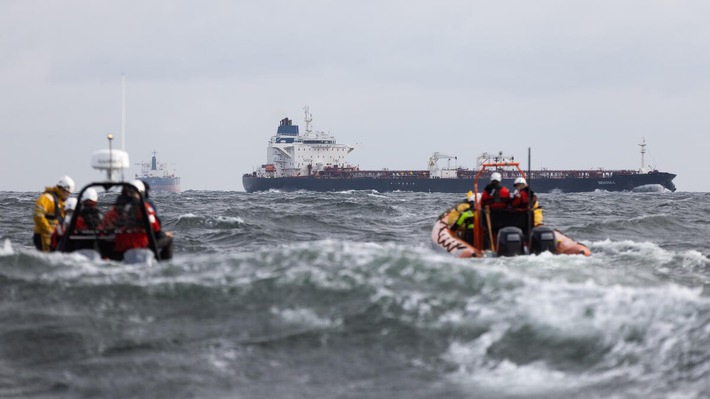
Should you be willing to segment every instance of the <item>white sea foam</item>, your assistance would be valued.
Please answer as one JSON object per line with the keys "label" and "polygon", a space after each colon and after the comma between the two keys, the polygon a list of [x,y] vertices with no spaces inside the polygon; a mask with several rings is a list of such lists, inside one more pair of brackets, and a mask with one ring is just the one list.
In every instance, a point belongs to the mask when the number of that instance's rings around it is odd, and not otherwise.
{"label": "white sea foam", "polygon": [[270,313],[278,316],[287,323],[299,325],[310,328],[328,328],[335,327],[343,323],[340,318],[333,320],[319,316],[311,309],[302,308],[290,309],[280,309],[272,306]]}
{"label": "white sea foam", "polygon": [[7,255],[12,255],[15,253],[12,247],[11,243],[9,239],[5,239],[3,242],[2,247],[0,247],[0,255],[4,256]]}
{"label": "white sea foam", "polygon": [[[707,324],[710,311],[710,299],[702,295],[702,288],[691,288],[671,283],[655,287],[603,286],[591,280],[581,283],[543,280],[522,276],[524,283],[492,304],[489,312],[474,312],[468,317],[446,315],[446,322],[471,322],[470,317],[476,317],[479,323],[488,324],[490,330],[471,342],[453,342],[443,357],[459,366],[452,379],[463,385],[469,384],[502,390],[508,394],[520,394],[541,389],[547,391],[608,381],[621,375],[637,381],[664,377],[668,373],[683,366],[684,353],[689,353],[693,346],[704,345],[705,335],[699,331]],[[504,337],[522,326],[528,326],[534,334],[542,334],[551,351],[555,350],[555,343],[580,342],[601,359],[584,376],[558,371],[543,358],[532,363],[516,364],[509,359],[489,358],[489,350],[496,345],[509,345]],[[469,309],[485,306],[476,298],[471,298]],[[627,359],[635,359],[631,364]]]}
{"label": "white sea foam", "polygon": [[224,216],[218,216],[213,219],[217,221],[218,222],[222,223],[226,223],[243,224],[245,220],[240,217]]}
{"label": "white sea foam", "polygon": [[649,185],[644,185],[636,187],[631,191],[635,192],[643,193],[662,192],[672,192],[659,184],[647,184]]}

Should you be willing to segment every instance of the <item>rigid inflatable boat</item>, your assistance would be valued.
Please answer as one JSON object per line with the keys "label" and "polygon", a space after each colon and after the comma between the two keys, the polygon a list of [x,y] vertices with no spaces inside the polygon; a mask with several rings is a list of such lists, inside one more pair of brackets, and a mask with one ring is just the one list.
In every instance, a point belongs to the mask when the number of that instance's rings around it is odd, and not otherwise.
{"label": "rigid inflatable boat", "polygon": [[[130,166],[128,155],[125,151],[111,149],[111,141],[114,137],[109,133],[109,149],[96,151],[92,157],[92,168],[107,172],[107,181],[90,183],[79,190],[77,205],[65,228],[58,245],[57,250],[65,253],[74,252],[93,260],[110,260],[134,263],[151,264],[154,260],[161,261],[160,253],[151,223],[151,216],[143,193],[132,183],[118,181],[119,172]],[[116,238],[141,241],[141,245],[125,250],[118,248]],[[138,200],[126,201],[126,195],[129,191],[138,196]],[[107,222],[106,214],[116,215],[115,220]],[[91,191],[94,195],[86,195]]]}
{"label": "rigid inflatable boat", "polygon": [[452,222],[457,220],[463,209],[458,205],[447,210],[436,220],[432,229],[431,236],[435,246],[461,258],[497,256],[511,256],[537,254],[548,252],[555,254],[565,254],[590,256],[591,252],[588,247],[576,241],[554,228],[540,224],[534,225],[534,212],[531,206],[526,210],[519,210],[507,208],[497,209],[482,206],[478,192],[478,181],[487,169],[506,171],[508,175],[512,170],[516,170],[520,177],[525,177],[525,173],[519,168],[519,163],[511,160],[498,160],[483,164],[474,179],[474,189],[469,196],[468,207],[474,212],[473,237],[453,229]]}

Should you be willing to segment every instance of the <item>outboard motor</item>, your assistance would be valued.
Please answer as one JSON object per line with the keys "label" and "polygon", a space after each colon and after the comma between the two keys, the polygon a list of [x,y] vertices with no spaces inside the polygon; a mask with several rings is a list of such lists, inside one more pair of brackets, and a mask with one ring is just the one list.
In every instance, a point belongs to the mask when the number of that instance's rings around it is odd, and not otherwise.
{"label": "outboard motor", "polygon": [[497,237],[496,254],[499,256],[513,256],[526,254],[525,253],[523,232],[519,227],[509,226],[499,229]]}
{"label": "outboard motor", "polygon": [[537,255],[543,252],[548,251],[554,254],[557,254],[555,236],[554,230],[552,228],[545,226],[539,226],[534,228],[533,229],[531,235],[530,252]]}

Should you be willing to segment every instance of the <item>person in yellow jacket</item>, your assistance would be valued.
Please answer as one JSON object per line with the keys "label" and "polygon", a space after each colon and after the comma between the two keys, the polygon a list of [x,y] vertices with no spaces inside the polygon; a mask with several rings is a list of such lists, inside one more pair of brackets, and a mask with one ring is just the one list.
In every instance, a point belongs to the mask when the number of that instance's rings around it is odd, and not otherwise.
{"label": "person in yellow jacket", "polygon": [[475,198],[472,191],[468,191],[467,200],[458,204],[449,214],[447,222],[452,231],[456,232],[457,236],[470,244],[473,244],[474,234],[474,225],[476,217],[475,206],[475,200],[480,201],[481,194],[479,192]]}
{"label": "person in yellow jacket", "polygon": [[64,215],[64,201],[69,198],[75,187],[74,181],[68,176],[62,176],[54,187],[46,187],[45,190],[36,201],[33,214],[34,224],[34,231],[33,242],[36,248],[44,252],[49,252],[51,248],[51,239],[56,227],[59,223],[63,223]]}

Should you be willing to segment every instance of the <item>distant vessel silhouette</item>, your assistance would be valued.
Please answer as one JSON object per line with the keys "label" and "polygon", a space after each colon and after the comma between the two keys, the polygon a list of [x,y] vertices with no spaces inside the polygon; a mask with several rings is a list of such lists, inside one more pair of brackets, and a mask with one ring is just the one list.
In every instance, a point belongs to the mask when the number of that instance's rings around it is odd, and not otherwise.
{"label": "distant vessel silhouette", "polygon": [[[245,191],[250,192],[274,190],[287,191],[305,190],[322,192],[356,190],[433,192],[464,193],[472,189],[477,170],[455,167],[439,168],[436,161],[443,159],[454,160],[458,157],[436,153],[430,157],[428,170],[362,170],[348,163],[347,156],[356,147],[337,143],[334,136],[321,132],[313,132],[309,126],[313,118],[305,106],[306,133],[301,135],[297,126],[288,118],[282,119],[276,133],[267,144],[267,162],[257,170],[243,175],[242,180]],[[643,186],[659,186],[671,191],[677,190],[672,181],[677,175],[647,168],[644,160],[645,140],[640,144],[642,157],[640,170],[607,170],[603,169],[577,170],[552,170],[544,169],[527,171],[527,180],[532,189],[537,193],[560,192],[591,192],[596,190],[615,191],[630,191]],[[487,162],[502,162],[515,159],[500,153],[493,155],[484,153],[477,158],[477,167]],[[501,168],[504,185],[511,186],[516,176]]]}
{"label": "distant vessel silhouette", "polygon": [[181,192],[180,181],[180,177],[176,175],[174,170],[168,167],[167,163],[158,162],[156,156],[157,152],[154,150],[151,162],[145,162],[137,163],[136,165],[141,167],[141,172],[136,174],[135,178],[143,181],[149,184],[151,191],[160,192]]}

